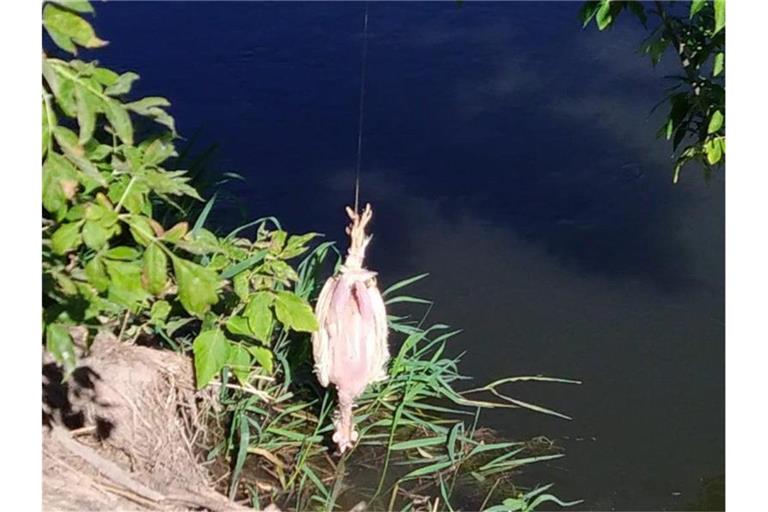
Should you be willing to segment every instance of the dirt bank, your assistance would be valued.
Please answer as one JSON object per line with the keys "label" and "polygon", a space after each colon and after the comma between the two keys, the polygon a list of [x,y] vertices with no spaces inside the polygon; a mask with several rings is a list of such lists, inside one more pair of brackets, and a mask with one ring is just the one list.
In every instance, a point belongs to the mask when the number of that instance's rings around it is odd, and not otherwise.
{"label": "dirt bank", "polygon": [[243,511],[252,509],[232,502],[214,491],[210,476],[199,455],[204,435],[203,418],[215,403],[210,393],[195,391],[191,360],[176,353],[120,343],[111,335],[99,335],[68,381],[63,383],[61,370],[47,355],[43,355],[43,508],[47,511],[145,510],[182,511],[190,510]]}

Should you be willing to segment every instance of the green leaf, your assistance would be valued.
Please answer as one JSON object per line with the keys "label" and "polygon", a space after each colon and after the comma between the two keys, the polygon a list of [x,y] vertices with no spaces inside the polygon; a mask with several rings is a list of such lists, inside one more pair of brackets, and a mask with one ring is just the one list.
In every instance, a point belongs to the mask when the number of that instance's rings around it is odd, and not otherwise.
{"label": "green leaf", "polygon": [[79,138],[78,140],[81,145],[87,143],[93,135],[95,127],[96,118],[101,106],[101,100],[82,85],[75,86],[75,96],[77,108],[77,116],[79,128]]}
{"label": "green leaf", "polygon": [[128,109],[133,111],[141,115],[149,116],[151,113],[150,108],[167,107],[171,105],[167,99],[160,97],[147,97],[140,100],[125,104]]}
{"label": "green leaf", "polygon": [[668,119],[664,127],[665,136],[666,140],[670,140],[673,134],[674,126],[672,119]]}
{"label": "green leaf", "polygon": [[722,146],[720,142],[720,137],[709,140],[705,143],[704,148],[706,154],[707,160],[710,165],[715,165],[721,160],[722,156]]}
{"label": "green leaf", "polygon": [[62,292],[66,295],[72,296],[78,293],[78,289],[73,280],[62,272],[54,272],[53,275],[56,281]]}
{"label": "green leaf", "polygon": [[254,337],[254,335],[248,324],[248,319],[244,317],[236,315],[234,315],[228,319],[225,325],[229,331],[233,334],[251,337]]}
{"label": "green leaf", "polygon": [[281,260],[272,260],[267,263],[264,268],[271,272],[274,277],[280,281],[286,282],[289,281],[298,281],[299,277],[295,270],[286,262]]}
{"label": "green leaf", "polygon": [[171,133],[175,136],[177,135],[175,124],[175,120],[166,112],[160,108],[156,107],[151,108],[147,109],[147,115],[151,117],[154,121],[165,126],[170,129]]}
{"label": "green leaf", "polygon": [[311,308],[307,302],[291,292],[283,291],[277,291],[275,297],[275,312],[278,319],[286,326],[296,331],[307,332],[315,332],[319,327],[317,321]]}
{"label": "green leaf", "polygon": [[273,326],[273,316],[270,306],[274,300],[274,296],[271,292],[261,291],[254,294],[245,309],[244,315],[248,320],[248,324],[253,335],[256,339],[269,344]]}
{"label": "green leaf", "polygon": [[673,180],[673,184],[677,184],[679,180],[680,172],[683,166],[687,161],[687,159],[683,159],[681,158],[676,161],[676,163],[674,167]]}
{"label": "green leaf", "polygon": [[693,18],[705,5],[706,4],[706,0],[693,0],[691,3],[689,18]]}
{"label": "green leaf", "polygon": [[287,237],[287,233],[282,230],[277,230],[271,233],[271,237],[270,252],[273,254],[280,254],[282,251]]}
{"label": "green leaf", "polygon": [[147,97],[140,100],[126,104],[127,108],[139,114],[153,118],[154,121],[167,127],[171,130],[172,134],[176,136],[175,123],[174,119],[162,108],[171,106],[170,102],[166,98],[158,97]]}
{"label": "green leaf", "polygon": [[208,240],[194,239],[184,239],[176,242],[177,247],[196,255],[206,255],[217,252],[219,248]]}
{"label": "green leaf", "polygon": [[57,126],[54,130],[54,134],[56,141],[66,155],[71,154],[77,156],[82,156],[84,152],[83,148],[78,143],[77,135],[71,130],[62,126]]}
{"label": "green leaf", "polygon": [[193,343],[193,348],[197,389],[203,389],[210,381],[227,363],[229,356],[229,343],[227,339],[220,329],[204,331],[196,337]]}
{"label": "green leaf", "polygon": [[173,143],[160,139],[156,139],[146,147],[143,157],[144,163],[150,165],[156,165],[161,163],[172,156],[177,156]]}
{"label": "green leaf", "polygon": [[42,102],[42,155],[44,159],[49,148],[51,148],[52,134],[57,124],[57,117],[50,104],[50,96],[48,93],[44,93],[44,98]]}
{"label": "green leaf", "polygon": [[143,264],[143,275],[147,290],[154,295],[160,295],[164,290],[168,280],[167,271],[167,257],[159,243],[152,243],[146,250],[144,254]]}
{"label": "green leaf", "polygon": [[108,295],[109,300],[129,308],[135,311],[149,296],[142,286],[141,279],[142,268],[136,263],[112,260],[104,260],[110,280]]}
{"label": "green leaf", "polygon": [[115,72],[107,68],[96,67],[93,72],[93,78],[99,83],[105,86],[109,86],[114,84],[119,80],[119,75]]}
{"label": "green leaf", "polygon": [[77,54],[77,49],[75,45],[70,38],[53,28],[49,26],[46,26],[46,30],[53,41],[57,46],[66,51],[73,54]]}
{"label": "green leaf", "polygon": [[86,203],[84,210],[84,218],[89,221],[97,221],[101,219],[104,215],[106,210],[102,205],[98,204],[90,203]]}
{"label": "green leaf", "polygon": [[280,256],[283,259],[289,259],[300,255],[305,252],[308,248],[305,244],[319,235],[316,233],[308,233],[303,235],[294,235],[289,238]]}
{"label": "green leaf", "polygon": [[69,376],[75,368],[76,364],[76,356],[73,343],[68,326],[61,324],[49,324],[46,329],[46,350],[65,368],[65,378]]}
{"label": "green leaf", "polygon": [[[61,78],[58,73],[56,67],[52,65],[52,59],[48,58],[42,58],[42,76],[45,82],[53,93],[54,97],[58,95],[60,91],[61,82]],[[43,92],[43,100],[50,99],[46,95],[45,89]]]}
{"label": "green leaf", "polygon": [[595,15],[600,6],[600,2],[596,0],[592,1],[586,1],[582,6],[579,13],[579,17],[582,23],[582,27],[584,28],[588,25],[591,20]]}
{"label": "green leaf", "polygon": [[212,305],[217,303],[219,299],[218,295],[219,279],[215,272],[192,262],[177,257],[173,257],[174,270],[178,287],[178,296],[183,306],[189,313],[201,318],[209,310]]}
{"label": "green leaf", "polygon": [[105,256],[110,259],[126,261],[130,261],[135,260],[139,257],[141,253],[136,249],[132,247],[124,246],[117,246],[106,251]]}
{"label": "green leaf", "polygon": [[[71,117],[76,117],[75,83],[67,77],[61,76],[57,76],[56,79],[57,87],[52,89],[58,105],[66,116]],[[58,74],[59,69],[58,67],[55,69]]]}
{"label": "green leaf", "polygon": [[599,29],[601,31],[608,27],[613,20],[611,13],[611,7],[610,0],[601,0],[601,4],[595,15],[596,22]]}
{"label": "green leaf", "polygon": [[[176,134],[175,129],[175,124],[173,118],[162,109],[171,105],[167,98],[157,97],[146,97],[137,101],[126,103],[125,108],[141,115],[153,118],[153,120],[170,128],[174,135]],[[129,91],[133,81],[139,78],[135,73],[124,73],[114,84],[107,88],[106,93],[112,95],[123,94]]]}
{"label": "green leaf", "polygon": [[243,302],[248,298],[250,291],[249,281],[247,272],[242,272],[234,277],[232,280],[235,293]]}
{"label": "green leaf", "polygon": [[84,0],[53,0],[54,3],[61,5],[71,10],[81,13],[92,13],[94,12],[93,8],[88,1]]}
{"label": "green leaf", "polygon": [[183,238],[186,234],[188,230],[188,222],[180,222],[175,225],[165,232],[162,238],[165,240],[172,242],[177,242]]}
{"label": "green leaf", "polygon": [[167,301],[163,300],[157,300],[152,306],[150,313],[150,323],[157,325],[163,325],[165,322],[171,310],[171,305]]}
{"label": "green leaf", "polygon": [[74,13],[59,7],[51,3],[47,3],[43,9],[43,24],[56,44],[63,49],[72,53],[76,53],[76,49],[73,43],[89,48],[93,48],[104,46],[107,42],[98,38],[95,33],[92,26],[86,20]]}
{"label": "green leaf", "polygon": [[268,349],[264,347],[256,346],[251,346],[247,348],[255,360],[268,374],[272,374],[273,370],[273,353]]}
{"label": "green leaf", "polygon": [[716,34],[725,27],[725,0],[714,0],[714,4],[715,24],[714,33]]}
{"label": "green leaf", "polygon": [[151,226],[150,219],[146,217],[138,215],[131,215],[128,221],[131,233],[136,241],[141,245],[148,246],[153,242],[155,233]]}
{"label": "green leaf", "polygon": [[69,129],[62,126],[57,126],[54,130],[54,136],[56,141],[62,149],[66,156],[71,161],[89,177],[102,186],[106,186],[106,181],[94,164],[84,157],[84,151],[83,146],[79,145],[77,135]]}
{"label": "green leaf", "polygon": [[66,159],[55,153],[50,153],[43,166],[43,178],[42,182],[43,194],[43,205],[46,210],[52,213],[56,213],[66,206],[67,200],[73,197],[77,188],[78,183],[76,170]]}
{"label": "green leaf", "polygon": [[226,365],[230,368],[237,379],[242,385],[247,384],[251,368],[251,356],[248,350],[239,344],[230,344],[228,358]]}
{"label": "green leaf", "polygon": [[669,41],[661,36],[648,42],[644,48],[644,52],[650,56],[653,65],[656,66],[661,60],[666,50],[669,45]]}
{"label": "green leaf", "polygon": [[111,234],[119,233],[119,229],[117,225],[119,219],[119,215],[114,210],[110,209],[105,209],[104,214],[99,221],[102,225],[102,226],[111,230]]}
{"label": "green leaf", "polygon": [[133,128],[129,114],[122,104],[115,100],[109,98],[104,105],[105,113],[110,124],[121,141],[128,145],[133,145]]}
{"label": "green leaf", "polygon": [[[123,145],[121,149],[123,154],[124,154],[126,163],[128,168],[135,173],[137,173],[142,170],[142,151],[138,147]],[[127,168],[124,165],[123,168]]]}
{"label": "green leaf", "polygon": [[713,76],[718,76],[724,69],[724,60],[725,56],[724,52],[720,52],[716,54],[714,59],[713,70]]}
{"label": "green leaf", "polygon": [[152,169],[146,169],[144,173],[144,177],[151,189],[160,194],[188,195],[202,201],[199,195],[195,189],[188,185],[189,178],[185,176],[186,171],[159,171]]}
{"label": "green leaf", "polygon": [[129,93],[133,83],[140,78],[138,74],[131,72],[127,72],[118,76],[114,82],[105,89],[105,94],[113,96]]}
{"label": "green leaf", "polygon": [[83,221],[77,222],[64,224],[55,231],[51,238],[51,247],[54,253],[61,255],[76,249],[82,244],[82,238],[80,232]]}
{"label": "green leaf", "polygon": [[721,111],[717,109],[713,114],[710,119],[708,127],[708,134],[712,134],[720,130],[723,125],[724,117]]}
{"label": "green leaf", "polygon": [[101,258],[98,255],[89,261],[84,268],[86,276],[91,284],[100,292],[106,291],[109,285],[109,280],[106,274]]}
{"label": "green leaf", "polygon": [[98,222],[94,221],[86,221],[82,231],[83,240],[87,246],[95,250],[98,250],[105,245],[110,235],[109,231]]}
{"label": "green leaf", "polygon": [[42,184],[43,198],[42,197],[43,206],[49,213],[56,213],[66,207],[66,198],[62,189],[55,175],[51,172],[46,172],[45,165],[44,168]]}
{"label": "green leaf", "polygon": [[85,215],[85,207],[81,204],[76,204],[70,209],[68,211],[64,219],[69,221],[73,221],[82,220]]}

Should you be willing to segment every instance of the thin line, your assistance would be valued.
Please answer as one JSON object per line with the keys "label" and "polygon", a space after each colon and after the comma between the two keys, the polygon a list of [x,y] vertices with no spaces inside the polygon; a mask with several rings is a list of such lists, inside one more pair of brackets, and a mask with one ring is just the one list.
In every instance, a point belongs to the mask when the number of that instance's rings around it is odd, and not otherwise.
{"label": "thin line", "polygon": [[365,8],[363,35],[363,46],[361,68],[361,79],[360,90],[359,113],[358,134],[357,151],[357,156],[355,176],[355,192],[354,211],[358,212],[359,200],[360,176],[362,149],[363,128],[364,116],[364,103],[366,75],[368,36],[368,4],[366,1]]}

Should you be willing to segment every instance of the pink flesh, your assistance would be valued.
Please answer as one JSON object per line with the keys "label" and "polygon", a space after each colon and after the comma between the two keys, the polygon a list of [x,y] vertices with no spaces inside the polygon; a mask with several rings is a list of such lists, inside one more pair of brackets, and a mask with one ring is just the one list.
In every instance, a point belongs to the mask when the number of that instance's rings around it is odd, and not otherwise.
{"label": "pink flesh", "polygon": [[340,391],[344,391],[354,398],[358,396],[365,388],[369,381],[368,358],[369,346],[364,336],[371,332],[374,320],[368,299],[362,283],[355,283],[354,289],[350,289],[349,284],[342,279],[334,292],[332,308],[333,312],[331,320],[336,325],[339,338],[333,345],[333,359],[331,370],[330,381],[334,383]]}
{"label": "pink flesh", "polygon": [[342,278],[337,284],[333,294],[329,323],[334,323],[337,328],[338,339],[333,345],[333,358],[329,380],[336,385],[338,391],[340,415],[335,440],[343,451],[354,442],[352,408],[355,398],[361,394],[371,379],[368,358],[369,348],[366,336],[374,332],[374,316],[365,285],[360,282],[350,283]]}

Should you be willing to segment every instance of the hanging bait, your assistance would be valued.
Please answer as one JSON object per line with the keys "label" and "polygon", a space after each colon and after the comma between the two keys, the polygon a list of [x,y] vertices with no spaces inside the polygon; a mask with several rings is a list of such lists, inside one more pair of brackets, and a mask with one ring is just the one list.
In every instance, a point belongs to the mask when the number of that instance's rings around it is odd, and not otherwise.
{"label": "hanging bait", "polygon": [[315,372],[321,385],[325,387],[334,383],[338,392],[338,411],[334,421],[335,431],[333,438],[341,453],[352,447],[359,436],[354,425],[352,411],[354,402],[369,384],[387,379],[386,366],[389,358],[387,319],[384,302],[375,282],[377,273],[363,268],[366,247],[372,238],[365,235],[365,228],[372,216],[371,206],[367,204],[361,215],[347,206],[346,211],[352,222],[346,229],[351,241],[347,256],[339,274],[327,280],[319,296],[315,312],[320,327],[312,336]]}

